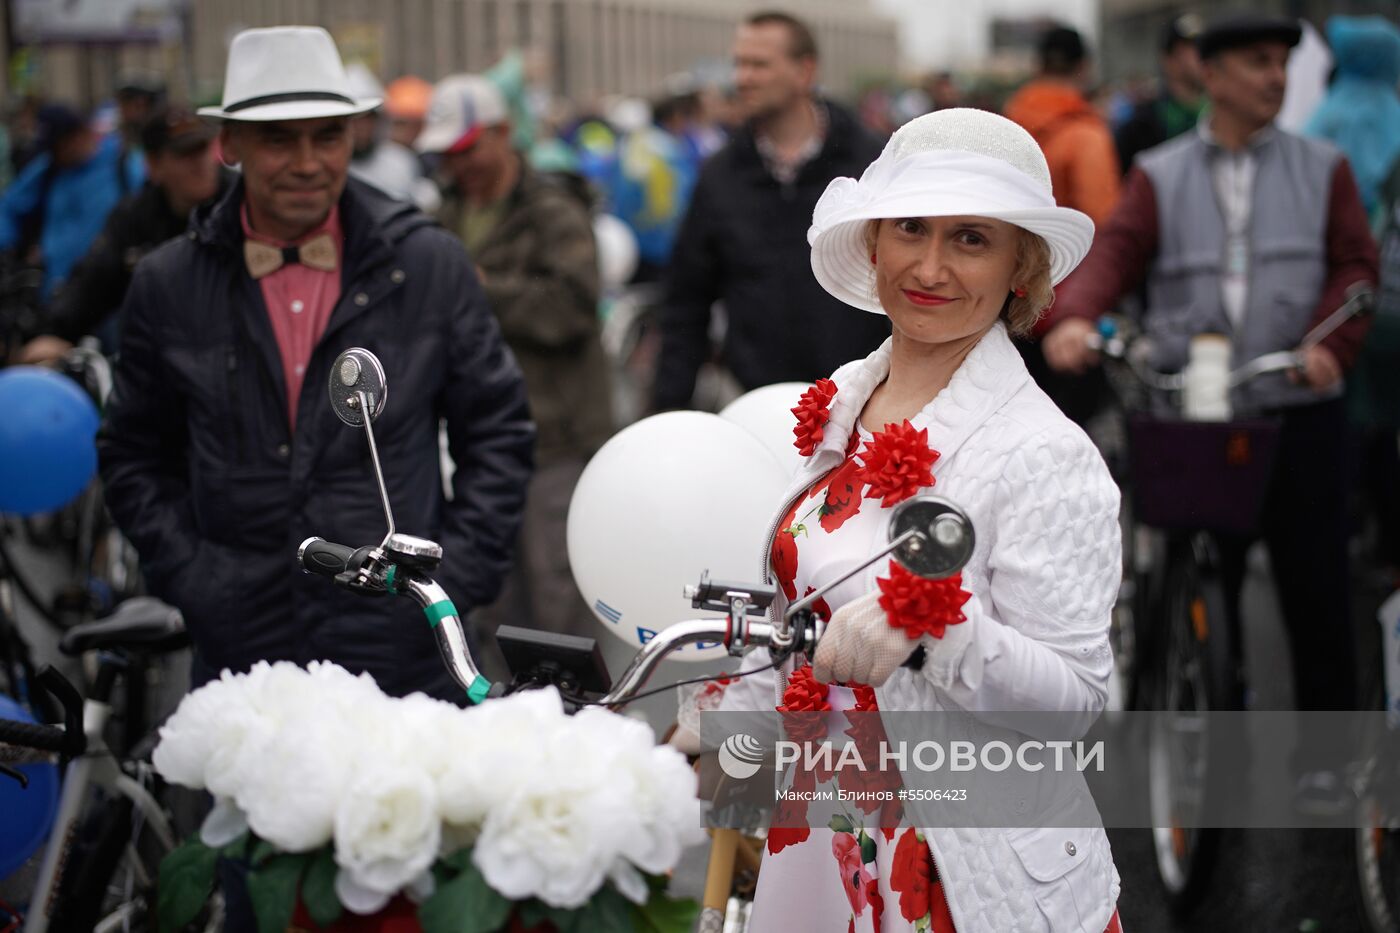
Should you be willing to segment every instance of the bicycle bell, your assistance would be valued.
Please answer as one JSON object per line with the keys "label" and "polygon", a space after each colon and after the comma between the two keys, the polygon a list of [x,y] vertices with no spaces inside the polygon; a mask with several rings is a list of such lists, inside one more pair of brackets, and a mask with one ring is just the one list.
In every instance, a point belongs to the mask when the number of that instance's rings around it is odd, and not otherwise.
{"label": "bicycle bell", "polygon": [[919,532],[894,550],[894,556],[907,570],[929,579],[942,579],[959,572],[971,557],[975,542],[972,522],[961,509],[940,497],[923,495],[905,501],[896,506],[891,520],[889,540],[893,542],[912,531]]}

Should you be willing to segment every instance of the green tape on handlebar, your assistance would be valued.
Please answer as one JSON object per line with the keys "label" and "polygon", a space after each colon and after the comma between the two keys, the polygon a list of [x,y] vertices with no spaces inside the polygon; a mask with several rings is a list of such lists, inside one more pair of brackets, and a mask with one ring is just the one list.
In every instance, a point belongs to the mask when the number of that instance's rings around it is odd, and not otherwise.
{"label": "green tape on handlebar", "polygon": [[444,599],[425,607],[424,611],[432,627],[436,627],[443,618],[457,616],[457,610],[450,600]]}
{"label": "green tape on handlebar", "polygon": [[478,704],[484,701],[492,685],[491,682],[482,676],[478,676],[468,689],[467,694],[469,701],[473,704]]}
{"label": "green tape on handlebar", "polygon": [[397,565],[390,565],[385,576],[385,582],[386,590],[390,593],[396,593],[396,585]]}

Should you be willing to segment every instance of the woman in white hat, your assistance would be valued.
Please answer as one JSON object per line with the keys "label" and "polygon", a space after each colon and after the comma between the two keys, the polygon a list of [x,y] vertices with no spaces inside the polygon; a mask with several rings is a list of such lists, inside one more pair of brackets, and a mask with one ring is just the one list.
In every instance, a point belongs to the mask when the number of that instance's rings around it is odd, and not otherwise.
{"label": "woman in white hat", "polygon": [[[739,679],[722,700],[728,709],[931,711],[970,712],[977,727],[1011,726],[992,711],[1061,711],[1085,729],[1104,707],[1111,662],[1107,628],[1121,573],[1117,490],[1093,444],[1032,381],[1010,337],[1026,333],[1053,298],[1052,287],[1073,269],[1089,249],[1094,226],[1084,214],[1055,206],[1046,161],[1031,136],[1003,117],[973,110],[945,110],[916,119],[899,130],[860,179],[837,178],[817,205],[809,235],[815,276],[828,291],[861,312],[888,315],[893,337],[871,356],[848,364],[807,392],[798,408],[797,446],[807,459],[794,478],[769,547],[769,566],[787,602],[835,580],[884,544],[893,505],[921,492],[935,492],[965,508],[976,528],[976,547],[960,578],[929,583],[883,561],[830,592],[819,609],[831,618],[811,666]],[[1001,933],[1008,931],[1116,931],[1119,882],[1105,834],[1092,813],[1093,829],[897,828],[891,809],[863,810],[855,820],[809,831],[799,812],[770,833],[753,915],[755,930]],[[744,666],[757,669],[769,659],[754,651]],[[903,720],[885,715],[884,728],[893,736]]]}

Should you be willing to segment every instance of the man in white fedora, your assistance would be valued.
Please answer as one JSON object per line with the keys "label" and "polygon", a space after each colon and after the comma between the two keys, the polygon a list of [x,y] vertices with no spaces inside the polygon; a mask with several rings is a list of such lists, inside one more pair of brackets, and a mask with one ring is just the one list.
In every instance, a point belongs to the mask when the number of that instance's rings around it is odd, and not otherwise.
{"label": "man in white fedora", "polygon": [[[302,573],[294,557],[299,543],[311,535],[357,546],[380,542],[386,532],[364,437],[336,419],[326,392],[334,359],[348,347],[367,347],[382,360],[391,390],[376,432],[398,528],[440,541],[447,555],[438,576],[463,614],[494,599],[509,564],[532,466],[533,436],[520,369],[502,341],[471,264],[457,240],[413,207],[347,175],[352,149],[349,120],[379,103],[354,97],[332,38],[320,28],[280,27],[243,31],[231,43],[222,104],[200,112],[219,122],[223,156],[243,170],[227,197],[194,213],[188,232],[138,264],[127,300],[115,395],[98,442],[111,512],[139,550],[150,590],[183,610],[193,641],[195,685],[227,669],[242,671],[259,661],[326,659],[371,676],[391,695],[420,691],[454,700],[458,693],[440,661],[433,633],[409,600],[367,600]],[[457,468],[444,498],[438,442],[441,421]]]}

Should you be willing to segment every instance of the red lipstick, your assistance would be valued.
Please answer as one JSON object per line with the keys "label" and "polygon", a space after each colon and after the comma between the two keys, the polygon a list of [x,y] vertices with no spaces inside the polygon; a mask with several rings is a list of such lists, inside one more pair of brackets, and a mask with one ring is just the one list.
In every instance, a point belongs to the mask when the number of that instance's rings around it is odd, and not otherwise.
{"label": "red lipstick", "polygon": [[927,307],[939,306],[951,302],[953,299],[940,296],[915,290],[907,289],[902,289],[903,293],[908,299],[912,303],[918,306]]}

